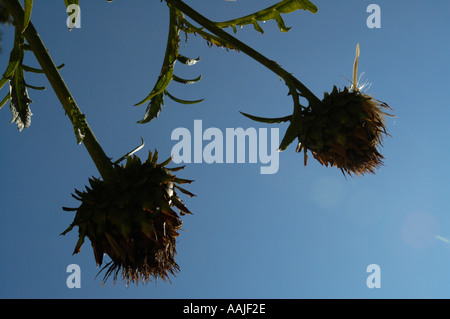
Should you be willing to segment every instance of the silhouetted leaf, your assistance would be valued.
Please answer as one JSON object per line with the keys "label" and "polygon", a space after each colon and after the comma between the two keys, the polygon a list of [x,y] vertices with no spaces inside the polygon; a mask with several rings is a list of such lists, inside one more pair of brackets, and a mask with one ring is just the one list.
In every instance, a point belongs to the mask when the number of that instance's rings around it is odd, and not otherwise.
{"label": "silhouetted leaf", "polygon": [[20,132],[24,128],[28,128],[31,123],[31,118],[32,114],[28,104],[32,103],[29,97],[27,91],[24,77],[23,70],[20,65],[15,69],[14,75],[10,81],[10,107],[12,115],[11,123],[15,122]]}
{"label": "silhouetted leaf", "polygon": [[267,118],[259,117],[248,114],[241,112],[239,112],[243,115],[255,121],[265,123],[269,123],[269,124],[285,122],[290,120],[292,116],[292,115],[287,116],[283,117],[275,118]]}
{"label": "silhouetted leaf", "polygon": [[[30,72],[39,74],[43,74],[44,72],[43,70],[31,67],[26,65],[22,65],[23,70],[27,72]],[[56,68],[59,70],[62,69],[65,65],[66,64],[62,64]]]}
{"label": "silhouetted leaf", "polygon": [[204,38],[207,42],[208,45],[211,46],[216,45],[216,46],[225,48],[228,50],[237,50],[226,41],[222,39],[203,30],[203,28],[194,26],[183,17],[181,17],[181,30],[185,32],[186,34],[189,33],[198,34]]}
{"label": "silhouetted leaf", "polygon": [[184,56],[180,54],[178,54],[177,59],[180,62],[187,65],[193,65],[200,61],[200,57],[199,57],[196,59],[189,58]]}
{"label": "silhouetted leaf", "polygon": [[44,86],[35,86],[28,84],[26,84],[26,87],[36,90],[46,90],[46,87]]}
{"label": "silhouetted leaf", "polygon": [[201,102],[205,99],[195,100],[184,100],[177,98],[172,95],[167,91],[165,91],[165,94],[171,98],[173,100],[179,103],[184,104],[196,104]]}
{"label": "silhouetted leaf", "polygon": [[201,80],[202,76],[201,75],[194,79],[184,79],[179,77],[175,75],[173,75],[173,80],[180,83],[185,84],[193,84]]}
{"label": "silhouetted leaf", "polygon": [[144,117],[141,121],[137,122],[140,124],[148,123],[149,122],[155,118],[157,118],[162,109],[162,105],[164,105],[164,95],[165,94],[161,93],[159,95],[153,96],[148,105]]}
{"label": "silhouetted leaf", "polygon": [[275,20],[281,32],[286,32],[291,28],[287,28],[280,14],[285,14],[293,12],[300,9],[307,10],[313,13],[317,13],[317,7],[312,3],[308,0],[284,0],[276,4],[267,8],[240,18],[230,20],[222,22],[217,22],[216,25],[221,28],[232,27],[235,33],[237,32],[236,26],[241,26],[252,24],[258,32],[265,33],[258,23],[258,21],[266,22],[264,21]]}
{"label": "silhouetted leaf", "polygon": [[135,105],[138,106],[150,101],[145,114],[143,120],[139,121],[140,124],[148,122],[157,117],[161,110],[161,107],[164,103],[163,94],[173,78],[173,69],[178,56],[179,44],[180,39],[178,35],[179,31],[177,10],[170,7],[170,22],[169,33],[167,43],[166,51],[161,72],[155,85],[149,95],[140,102]]}
{"label": "silhouetted leaf", "polygon": [[195,197],[196,195],[177,185],[174,185],[174,187],[181,191],[183,193],[191,197]]}

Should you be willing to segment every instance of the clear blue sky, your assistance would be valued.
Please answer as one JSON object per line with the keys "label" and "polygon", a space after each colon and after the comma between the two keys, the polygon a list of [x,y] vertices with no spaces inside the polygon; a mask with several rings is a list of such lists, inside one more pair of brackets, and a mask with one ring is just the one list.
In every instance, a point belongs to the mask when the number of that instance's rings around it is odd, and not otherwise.
{"label": "clear blue sky", "polygon": [[[65,236],[58,236],[73,220],[73,214],[62,211],[61,207],[78,205],[70,195],[74,188],[83,189],[89,178],[98,174],[84,147],[77,145],[70,123],[44,76],[26,75],[30,84],[48,86],[46,91],[31,91],[32,127],[19,133],[11,118],[8,104],[0,110],[1,187],[0,196],[0,297],[5,298],[444,298],[450,297],[450,232],[449,176],[450,106],[448,97],[450,80],[449,1],[344,1],[314,0],[319,9],[318,14],[302,11],[283,16],[291,31],[281,34],[273,21],[262,24],[266,34],[262,35],[249,26],[238,30],[237,36],[293,73],[320,98],[335,85],[343,87],[351,76],[356,43],[361,47],[359,70],[372,85],[367,93],[391,105],[397,118],[388,118],[387,126],[392,138],[386,138],[382,151],[386,162],[376,175],[345,179],[338,169],[323,167],[311,158],[307,167],[292,145],[279,156],[279,171],[274,175],[260,175],[260,164],[188,164],[180,176],[196,180],[189,188],[197,197],[184,200],[194,215],[183,217],[185,231],[179,236],[177,260],[182,270],[172,281],[127,288],[121,283],[101,285],[90,244],[87,240],[79,254],[71,256],[77,237],[77,230]],[[290,114],[292,106],[286,87],[277,76],[243,54],[210,47],[199,37],[190,36],[187,44],[180,51],[183,55],[203,58],[192,68],[177,64],[176,75],[187,77],[204,76],[201,82],[189,87],[172,82],[169,91],[180,98],[193,99],[206,98],[203,103],[191,106],[178,104],[168,99],[159,119],[145,125],[135,124],[145,113],[145,106],[133,107],[150,92],[159,73],[165,49],[168,24],[168,9],[161,1],[82,1],[81,28],[70,32],[66,28],[66,15],[63,0],[35,2],[31,18],[56,64],[65,63],[62,75],[107,154],[116,159],[138,145],[142,135],[147,145],[137,154],[143,158],[156,147],[163,158],[167,158],[176,142],[171,140],[171,131],[182,126],[193,131],[194,119],[202,120],[203,128],[280,128],[280,139],[287,125],[265,126],[243,117],[238,111],[263,116],[282,116]],[[185,1],[213,20],[226,20],[275,4],[274,0],[202,1]],[[381,7],[381,29],[368,29],[366,7],[373,2]],[[81,268],[81,288],[68,289],[66,266],[77,263]],[[12,43],[12,28],[2,28],[3,34],[0,68],[5,69]],[[366,267],[377,263],[381,268],[381,288],[368,289]],[[37,68],[37,63],[29,53],[25,61]],[[8,90],[4,87],[0,92],[2,99]]]}

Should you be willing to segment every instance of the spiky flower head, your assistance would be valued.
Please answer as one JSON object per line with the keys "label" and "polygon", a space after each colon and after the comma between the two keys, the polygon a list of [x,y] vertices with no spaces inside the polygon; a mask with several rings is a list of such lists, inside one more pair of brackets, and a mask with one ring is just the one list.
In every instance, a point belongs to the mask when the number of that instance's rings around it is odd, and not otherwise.
{"label": "spiky flower head", "polygon": [[382,145],[383,136],[386,132],[385,122],[383,109],[388,108],[388,105],[356,90],[352,90],[346,87],[342,91],[334,87],[332,93],[326,93],[321,105],[315,109],[311,109],[303,112],[302,117],[303,124],[298,136],[299,141],[298,152],[303,150],[305,154],[305,166],[307,161],[306,151],[310,150],[315,158],[322,164],[338,167],[344,172],[349,174],[362,175],[366,173],[372,173],[383,164],[383,157],[378,148]]}
{"label": "spiky flower head", "polygon": [[387,104],[375,99],[369,95],[362,92],[357,83],[357,69],[359,53],[359,46],[358,44],[353,71],[353,82],[350,88],[339,89],[335,86],[331,93],[325,93],[322,102],[314,107],[302,109],[298,137],[299,142],[297,152],[303,151],[305,155],[305,166],[307,162],[307,150],[311,151],[314,157],[322,164],[338,167],[345,173],[349,174],[362,175],[368,173],[372,173],[383,164],[383,157],[379,150],[383,140],[383,135],[387,135],[385,123],[385,115],[390,115],[384,111],[390,108]]}
{"label": "spiky flower head", "polygon": [[195,196],[178,185],[193,181],[178,178],[171,173],[184,167],[166,168],[171,158],[161,163],[157,163],[158,152],[154,151],[143,164],[137,156],[129,156],[125,165],[114,165],[115,179],[105,181],[95,178],[89,180],[90,186],[83,192],[75,190],[76,195],[71,195],[82,202],[78,208],[62,208],[67,211],[77,211],[73,222],[61,235],[67,234],[76,225],[79,229],[79,238],[74,250],[74,254],[79,252],[86,237],[90,240],[97,265],[102,265],[104,253],[112,259],[100,271],[106,270],[103,280],[104,283],[112,274],[115,282],[120,273],[126,284],[142,282],[147,283],[152,279],[160,278],[164,280],[169,279],[170,274],[174,275],[180,268],[175,261],[176,247],[176,239],[182,224],[180,217],[171,207],[177,207],[181,216],[190,212],[177,195],[176,189],[190,196]]}

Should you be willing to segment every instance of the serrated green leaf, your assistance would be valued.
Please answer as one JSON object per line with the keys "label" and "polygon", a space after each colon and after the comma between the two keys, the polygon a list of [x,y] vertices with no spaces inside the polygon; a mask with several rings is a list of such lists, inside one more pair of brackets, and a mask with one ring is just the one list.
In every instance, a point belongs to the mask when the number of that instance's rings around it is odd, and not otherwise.
{"label": "serrated green leaf", "polygon": [[24,20],[23,24],[22,33],[26,30],[30,21],[32,9],[33,4],[33,0],[25,0],[24,3]]}
{"label": "serrated green leaf", "polygon": [[202,76],[201,75],[194,79],[184,79],[179,77],[175,75],[173,75],[173,80],[180,83],[185,84],[193,84],[200,81],[202,78]]}
{"label": "serrated green leaf", "polygon": [[24,77],[23,70],[19,64],[14,73],[14,75],[10,81],[10,108],[12,116],[11,123],[15,122],[19,130],[30,127],[32,114],[28,104],[32,103],[31,99],[29,98]]}
{"label": "serrated green leaf", "polygon": [[201,102],[205,100],[204,99],[196,100],[184,100],[177,98],[172,95],[166,90],[165,93],[168,96],[173,100],[176,102],[183,104],[196,104]]}
{"label": "serrated green leaf", "polygon": [[243,115],[255,121],[265,123],[269,123],[269,124],[285,122],[291,120],[292,116],[292,115],[287,116],[283,117],[275,118],[267,118],[259,117],[248,114],[241,112],[239,112]]}
{"label": "serrated green leaf", "polygon": [[183,18],[181,18],[181,30],[187,33],[199,34],[201,36],[206,40],[208,45],[211,46],[216,45],[216,46],[225,48],[228,50],[237,50],[226,41],[222,39],[203,30],[203,28],[199,28],[193,25]]}
{"label": "serrated green leaf", "polygon": [[316,14],[318,8],[312,3],[308,0],[284,0],[276,4],[267,8],[240,18],[230,20],[222,22],[216,22],[215,25],[221,28],[232,27],[235,33],[237,32],[236,26],[244,26],[249,24],[253,24],[256,30],[264,34],[263,30],[256,21],[264,21],[275,20],[277,23],[280,31],[285,32],[289,31],[290,28],[286,27],[282,18],[280,14],[288,14],[300,9],[306,10]]}
{"label": "serrated green leaf", "polygon": [[147,123],[154,119],[158,117],[163,105],[164,105],[164,95],[165,94],[161,93],[152,98],[149,103],[147,107],[146,112],[143,119],[136,123],[142,124]]}

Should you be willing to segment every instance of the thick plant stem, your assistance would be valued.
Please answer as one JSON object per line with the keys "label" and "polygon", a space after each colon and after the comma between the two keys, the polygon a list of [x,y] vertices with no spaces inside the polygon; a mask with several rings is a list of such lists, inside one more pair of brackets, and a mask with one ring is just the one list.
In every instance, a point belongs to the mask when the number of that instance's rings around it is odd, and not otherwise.
{"label": "thick plant stem", "polygon": [[199,24],[208,30],[224,40],[236,49],[243,52],[263,65],[285,80],[287,85],[293,84],[299,91],[309,102],[311,104],[318,104],[322,101],[314,95],[307,87],[291,74],[285,70],[274,61],[271,60],[220,28],[212,21],[208,19],[186,4],[180,0],[166,0],[167,3],[175,7]]}
{"label": "thick plant stem", "polygon": [[[45,74],[58,98],[73,125],[75,120],[74,114],[78,115],[82,114],[80,110],[66,85],[36,30],[30,21],[24,33],[25,37],[36,58]],[[99,172],[104,180],[112,177],[114,173],[113,167],[111,162],[100,145],[86,121],[85,123],[83,143],[95,164]],[[18,0],[3,0],[10,14],[14,19],[17,28],[21,28],[24,20],[24,9]]]}

